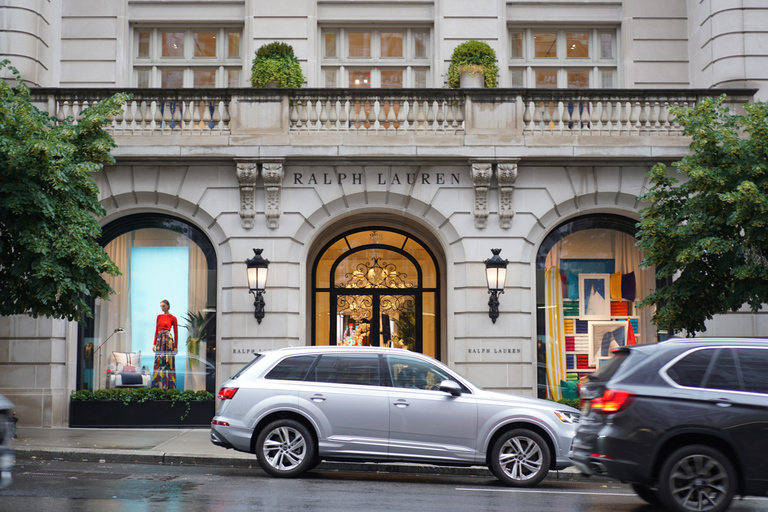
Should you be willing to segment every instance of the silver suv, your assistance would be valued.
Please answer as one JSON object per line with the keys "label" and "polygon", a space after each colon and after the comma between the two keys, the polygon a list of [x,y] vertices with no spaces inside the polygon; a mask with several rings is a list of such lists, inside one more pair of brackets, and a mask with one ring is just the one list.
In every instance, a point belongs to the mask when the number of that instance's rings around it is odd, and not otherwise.
{"label": "silver suv", "polygon": [[224,384],[218,394],[222,404],[212,422],[211,440],[215,445],[255,454],[261,467],[273,477],[295,477],[313,468],[322,460],[338,460],[375,462],[396,461],[458,466],[485,465],[507,486],[529,487],[538,484],[551,469],[561,469],[570,465],[569,452],[579,418],[578,410],[554,402],[485,391],[430,357],[400,349],[365,347],[301,347],[282,349],[260,355]]}

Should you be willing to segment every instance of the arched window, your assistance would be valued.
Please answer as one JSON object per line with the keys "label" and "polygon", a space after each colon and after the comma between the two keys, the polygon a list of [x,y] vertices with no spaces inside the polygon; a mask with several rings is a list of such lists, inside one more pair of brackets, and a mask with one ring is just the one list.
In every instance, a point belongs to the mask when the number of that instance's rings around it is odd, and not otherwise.
{"label": "arched window", "polygon": [[433,254],[425,245],[405,232],[389,228],[367,228],[346,233],[336,238],[324,247],[313,268],[313,306],[312,345],[367,345],[401,347],[439,357],[439,317],[438,268]]}
{"label": "arched window", "polygon": [[651,322],[652,310],[637,308],[638,303],[654,290],[656,285],[654,269],[640,269],[643,254],[635,247],[636,220],[610,214],[590,214],[562,223],[550,232],[538,250],[536,262],[537,294],[537,322],[538,396],[544,398],[571,398],[578,378],[593,372],[611,356],[610,349],[619,345],[656,342],[656,327]]}
{"label": "arched window", "polygon": [[182,220],[162,214],[138,214],[119,219],[103,227],[100,242],[122,274],[107,280],[115,292],[108,301],[97,300],[90,302],[94,317],[80,327],[77,389],[95,389],[127,384],[112,377],[119,368],[120,358],[126,358],[137,371],[153,380],[156,372],[155,334],[157,317],[161,312],[160,301],[170,301],[170,312],[178,321],[177,352],[173,359],[176,388],[215,392],[216,286],[216,256],[211,243],[199,228]]}

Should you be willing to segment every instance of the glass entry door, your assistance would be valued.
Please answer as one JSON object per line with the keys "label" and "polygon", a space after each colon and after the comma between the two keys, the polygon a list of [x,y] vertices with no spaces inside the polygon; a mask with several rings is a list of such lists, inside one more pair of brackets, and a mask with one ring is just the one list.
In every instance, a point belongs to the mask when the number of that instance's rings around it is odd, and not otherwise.
{"label": "glass entry door", "polygon": [[387,346],[422,352],[437,358],[437,329],[436,317],[437,277],[434,259],[424,247],[403,234],[389,231],[368,230],[349,234],[329,245],[315,266],[314,344]]}

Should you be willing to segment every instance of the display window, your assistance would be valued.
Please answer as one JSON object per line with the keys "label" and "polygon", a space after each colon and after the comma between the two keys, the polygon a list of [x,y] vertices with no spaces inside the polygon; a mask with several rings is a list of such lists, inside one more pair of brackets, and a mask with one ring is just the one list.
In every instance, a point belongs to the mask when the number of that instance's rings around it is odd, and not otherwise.
{"label": "display window", "polygon": [[92,389],[124,387],[146,387],[215,392],[216,308],[216,259],[212,244],[197,227],[181,220],[162,215],[141,214],[123,218],[104,227],[101,242],[110,258],[120,268],[121,276],[107,276],[107,281],[115,293],[107,301],[97,300],[90,302],[94,317],[80,327],[77,389]]}
{"label": "display window", "polygon": [[439,358],[438,277],[437,267],[433,254],[420,241],[403,232],[384,228],[360,230],[344,234],[327,244],[313,268],[313,345],[336,345],[387,346],[417,351]]}
{"label": "display window", "polygon": [[624,345],[657,342],[657,333],[652,321],[653,311],[637,305],[656,288],[655,270],[639,268],[644,255],[636,247],[635,220],[609,215],[589,215],[564,223],[549,234],[537,253],[537,303],[538,395],[542,398],[575,398],[576,382],[582,377],[593,372],[611,357],[612,349]]}

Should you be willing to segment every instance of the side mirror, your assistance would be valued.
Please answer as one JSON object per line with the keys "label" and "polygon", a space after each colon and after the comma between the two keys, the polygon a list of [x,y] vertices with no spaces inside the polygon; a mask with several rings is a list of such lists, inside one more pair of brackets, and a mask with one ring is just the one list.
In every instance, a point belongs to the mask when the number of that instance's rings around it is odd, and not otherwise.
{"label": "side mirror", "polygon": [[453,396],[459,396],[463,393],[459,384],[453,381],[449,380],[443,380],[439,386],[439,390],[448,393]]}

